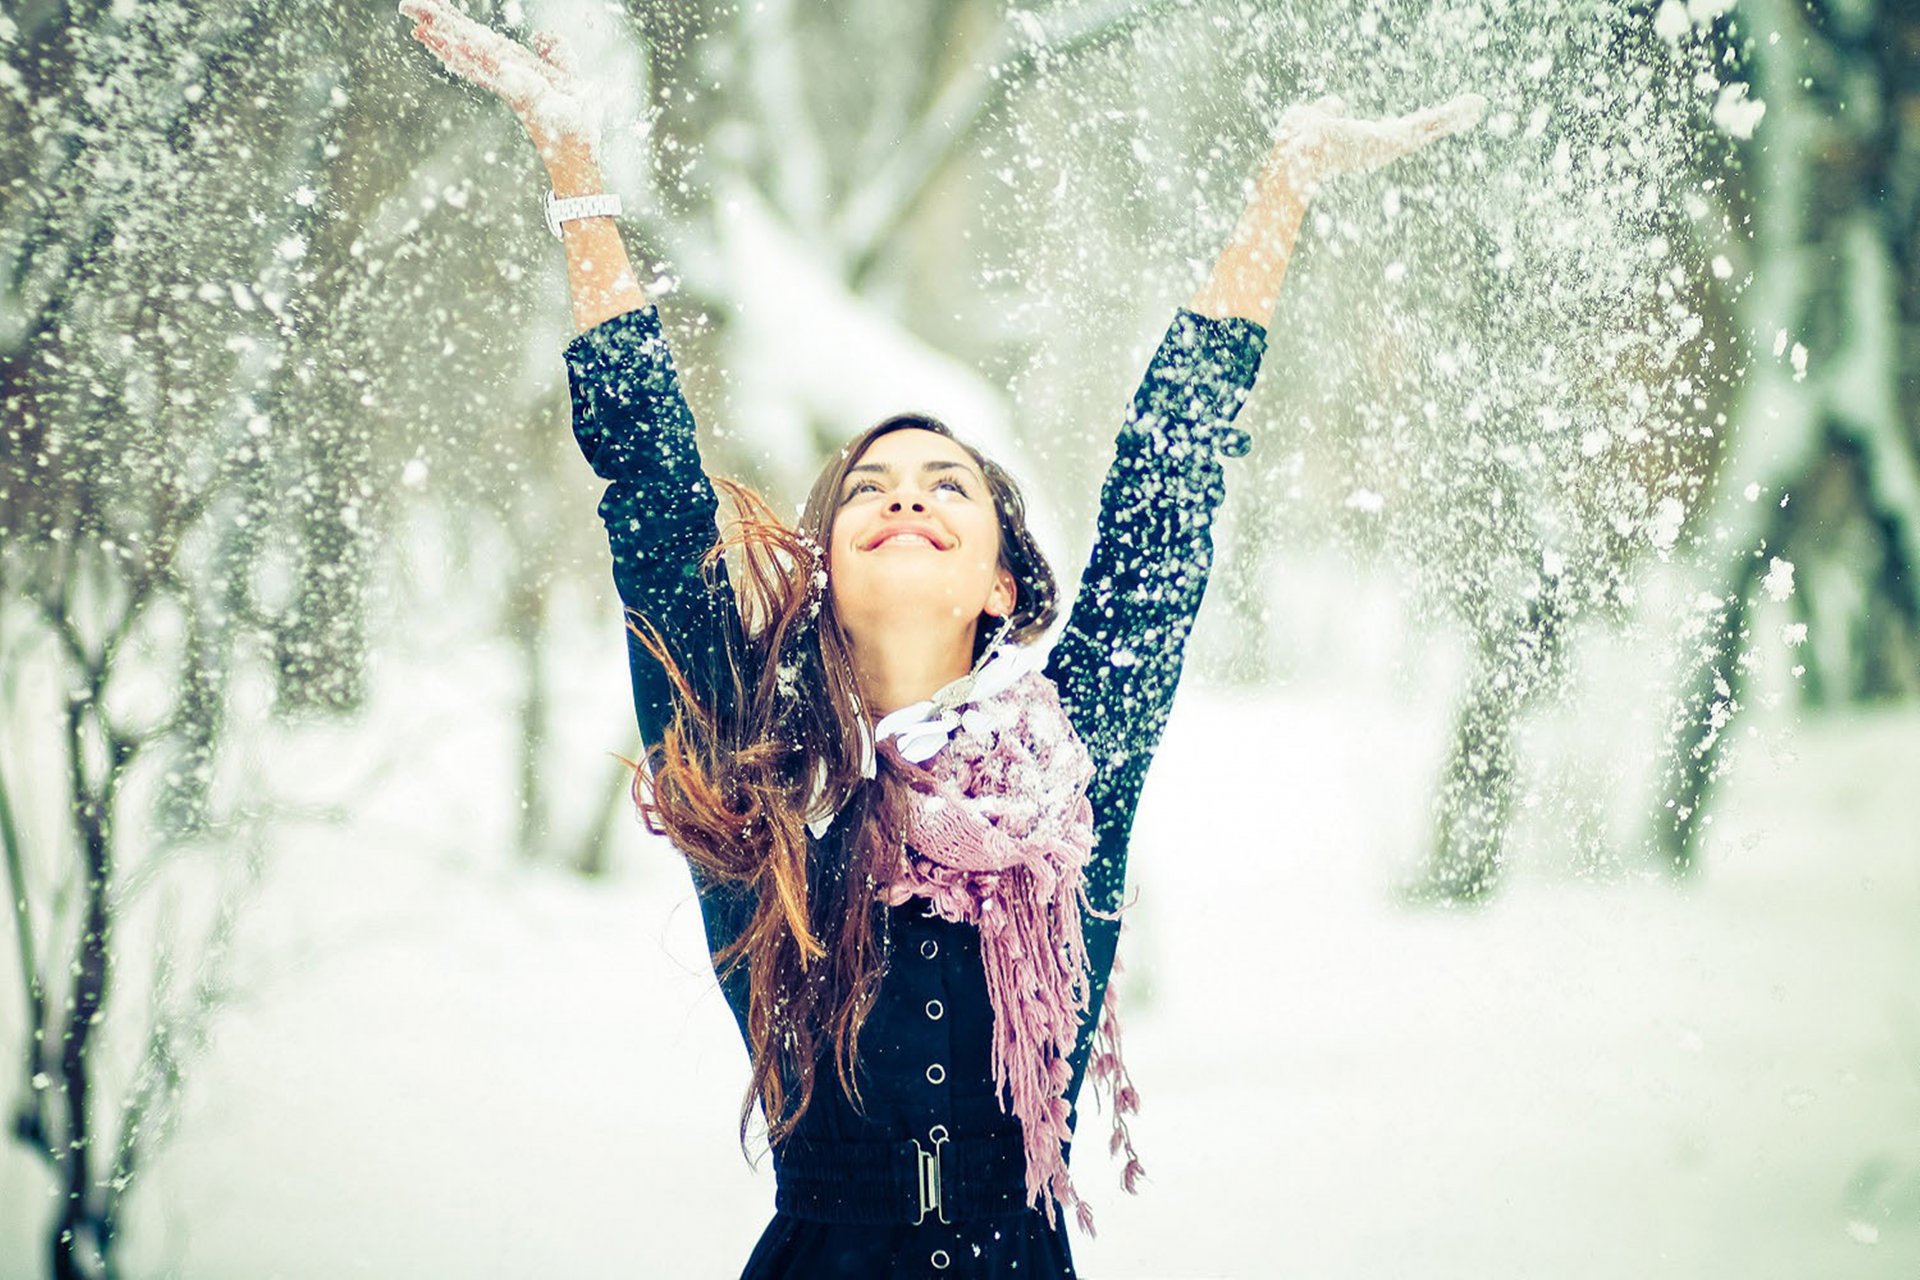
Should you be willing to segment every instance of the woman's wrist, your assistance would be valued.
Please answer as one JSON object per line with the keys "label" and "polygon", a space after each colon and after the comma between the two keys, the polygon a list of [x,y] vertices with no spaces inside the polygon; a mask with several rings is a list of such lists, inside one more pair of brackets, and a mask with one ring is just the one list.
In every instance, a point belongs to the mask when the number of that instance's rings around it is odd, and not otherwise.
{"label": "woman's wrist", "polygon": [[535,140],[547,171],[550,184],[556,196],[561,197],[600,194],[605,190],[604,181],[596,158],[590,145],[580,139]]}
{"label": "woman's wrist", "polygon": [[1265,161],[1256,180],[1255,200],[1270,203],[1280,200],[1310,202],[1327,178],[1324,158],[1319,148],[1297,137],[1283,135],[1275,144]]}

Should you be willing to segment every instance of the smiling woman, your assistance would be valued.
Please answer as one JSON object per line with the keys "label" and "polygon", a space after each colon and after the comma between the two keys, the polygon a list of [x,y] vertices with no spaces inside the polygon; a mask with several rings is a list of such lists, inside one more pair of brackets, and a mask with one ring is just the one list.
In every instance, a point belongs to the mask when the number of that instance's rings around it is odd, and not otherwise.
{"label": "smiling woman", "polygon": [[[602,505],[622,596],[635,618],[632,677],[650,766],[636,791],[649,820],[689,858],[717,972],[755,1064],[741,1134],[757,1101],[769,1120],[779,1207],[746,1275],[886,1275],[898,1258],[979,1275],[1072,1275],[1071,1251],[1055,1205],[1092,1217],[1065,1174],[1086,1073],[1110,1085],[1116,1122],[1136,1105],[1119,1060],[1109,992],[1133,810],[1168,714],[1212,560],[1211,514],[1225,496],[1222,457],[1245,453],[1248,438],[1228,425],[1250,389],[1265,342],[1258,324],[1180,310],[1133,400],[1105,484],[1094,548],[1071,615],[1050,649],[1035,644],[1056,614],[1054,578],[1027,529],[1021,491],[1003,469],[928,417],[908,415],[875,424],[828,460],[791,532],[751,489],[701,473],[694,427],[652,305],[583,331],[567,349],[579,444],[609,487]],[[738,512],[715,542],[722,490]],[[743,570],[733,582],[725,552],[738,549]]]}
{"label": "smiling woman", "polygon": [[1015,574],[1002,560],[998,508],[976,455],[947,434],[904,425],[874,437],[847,471],[831,526],[829,553],[833,612],[850,640],[861,687],[875,716],[883,716],[927,696],[928,692],[966,674],[974,664],[980,618],[1007,618],[1017,599]]}
{"label": "smiling woman", "polygon": [[[930,416],[897,415],[867,429],[825,462],[792,529],[751,488],[706,474],[660,317],[638,286],[600,184],[589,111],[559,41],[541,35],[529,51],[437,0],[404,0],[417,37],[452,70],[499,95],[525,122],[553,180],[552,225],[564,244],[578,333],[566,350],[576,441],[607,488],[600,506],[630,627],[631,682],[647,755],[634,787],[643,814],[689,861],[717,976],[743,1036],[752,1070],[739,1121],[742,1146],[756,1104],[765,1117],[776,1177],[776,1214],[746,1263],[745,1277],[955,1274],[1039,1278],[1074,1274],[1063,1209],[1091,1233],[1092,1214],[1067,1175],[1083,1077],[1108,1085],[1129,1192],[1142,1171],[1124,1128],[1138,1101],[1120,1062],[1111,994],[1132,817],[1169,713],[1212,563],[1211,522],[1226,493],[1222,457],[1244,456],[1251,440],[1230,425],[1254,384],[1275,299],[1309,197],[1326,175],[1381,163],[1473,122],[1480,106],[1465,100],[1389,122],[1351,121],[1333,99],[1289,112],[1243,217],[1191,308],[1178,309],[1123,419],[1102,489],[1095,541],[1070,614],[1051,647],[1040,644],[1056,616],[1055,578],[1027,528],[1022,492],[1003,469]],[[716,539],[722,490],[733,510]]]}

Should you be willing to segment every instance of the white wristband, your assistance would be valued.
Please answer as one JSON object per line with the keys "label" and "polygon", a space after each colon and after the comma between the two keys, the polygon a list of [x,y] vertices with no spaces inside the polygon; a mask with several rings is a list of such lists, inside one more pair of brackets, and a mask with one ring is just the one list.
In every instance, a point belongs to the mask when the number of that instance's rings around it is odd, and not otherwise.
{"label": "white wristband", "polygon": [[589,217],[620,215],[621,203],[618,194],[610,193],[564,198],[557,198],[550,189],[546,197],[545,209],[547,226],[557,240],[562,238],[561,222]]}

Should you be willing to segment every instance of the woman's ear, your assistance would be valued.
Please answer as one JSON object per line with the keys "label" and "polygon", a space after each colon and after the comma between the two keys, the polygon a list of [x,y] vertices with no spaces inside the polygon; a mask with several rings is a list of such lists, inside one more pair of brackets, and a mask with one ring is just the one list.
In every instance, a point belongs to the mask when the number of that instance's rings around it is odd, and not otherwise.
{"label": "woman's ear", "polygon": [[1002,566],[997,572],[996,581],[987,601],[986,612],[1001,618],[1009,617],[1017,602],[1017,588],[1012,573]]}

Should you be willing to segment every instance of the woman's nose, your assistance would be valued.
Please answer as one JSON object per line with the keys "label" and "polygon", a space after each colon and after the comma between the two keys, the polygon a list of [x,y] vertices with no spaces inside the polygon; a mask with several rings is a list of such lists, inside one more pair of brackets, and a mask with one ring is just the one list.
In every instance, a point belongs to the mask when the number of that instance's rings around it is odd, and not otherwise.
{"label": "woman's nose", "polygon": [[[907,504],[902,498],[895,497],[889,505],[889,510],[896,510]],[[912,508],[918,510],[924,509],[924,504],[921,499],[916,498],[911,501]]]}

